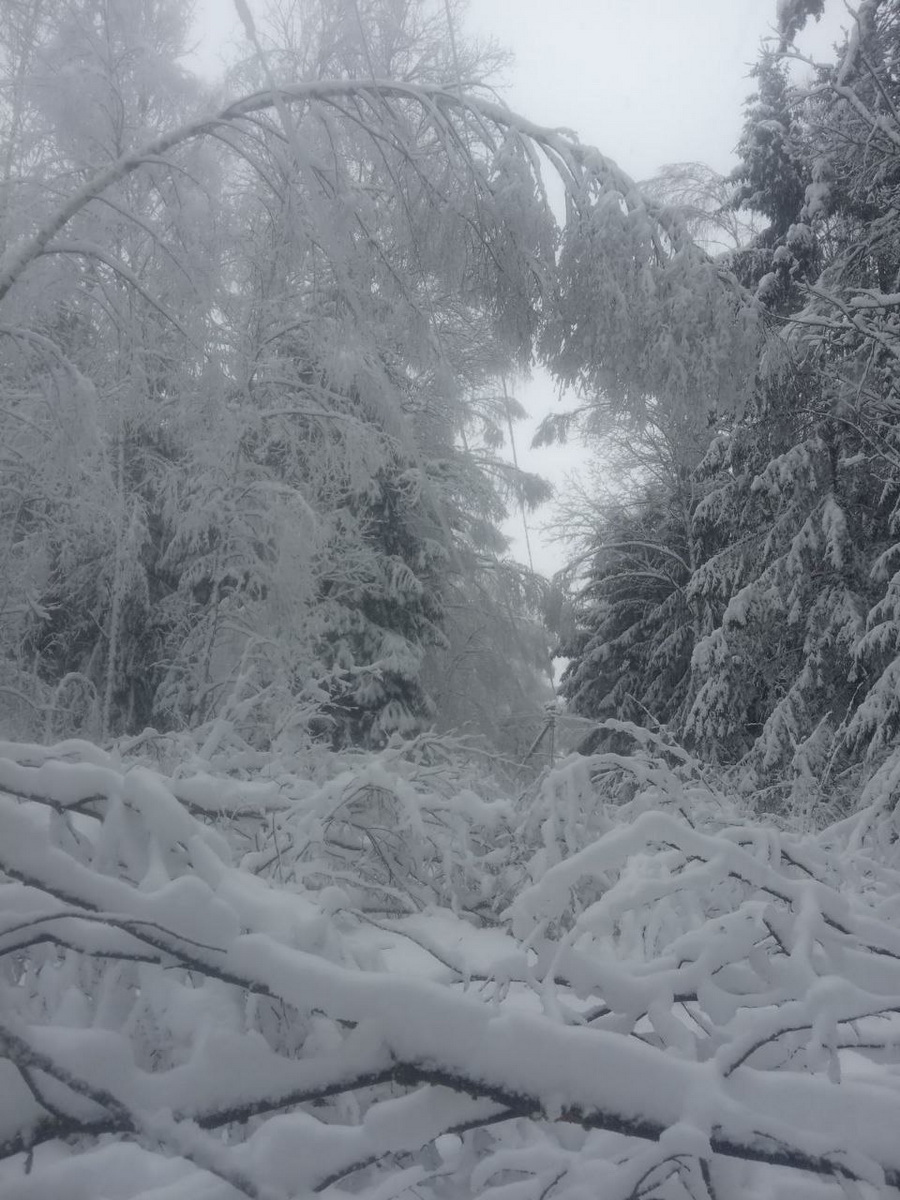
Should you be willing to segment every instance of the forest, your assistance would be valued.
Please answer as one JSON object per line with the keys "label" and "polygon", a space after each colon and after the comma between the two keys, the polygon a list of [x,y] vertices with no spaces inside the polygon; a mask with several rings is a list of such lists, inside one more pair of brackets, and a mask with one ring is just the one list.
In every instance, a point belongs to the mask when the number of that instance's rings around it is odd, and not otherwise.
{"label": "forest", "polygon": [[[503,100],[504,48],[468,34],[463,0],[234,0],[242,38],[221,78],[208,80],[186,66],[194,24],[187,0],[3,0],[0,48],[0,1200],[875,1200],[900,1189],[900,0],[858,0],[826,61],[802,49],[825,0],[778,0],[752,72],[733,172],[677,161],[641,183],[571,130],[541,125]],[[593,465],[560,490],[519,465],[519,380],[542,371],[560,392],[534,443],[586,446]],[[508,519],[538,511],[565,543],[569,565],[549,580],[512,555]]]}

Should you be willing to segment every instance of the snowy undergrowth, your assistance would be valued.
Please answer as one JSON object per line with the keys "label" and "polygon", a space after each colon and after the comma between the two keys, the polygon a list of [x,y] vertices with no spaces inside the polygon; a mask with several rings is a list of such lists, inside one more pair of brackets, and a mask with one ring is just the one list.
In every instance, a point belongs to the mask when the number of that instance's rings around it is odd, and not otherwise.
{"label": "snowy undergrowth", "polygon": [[369,1200],[486,1196],[493,1200],[890,1195],[900,1186],[900,928],[893,775],[885,768],[854,816],[813,836],[755,823],[695,761],[639,729],[618,727],[633,740],[631,753],[573,756],[524,791],[502,786],[457,746],[433,737],[368,755],[259,754],[224,740],[206,757],[196,742],[146,737],[109,754],[85,742],[0,746],[0,1193],[5,1199],[178,1200],[363,1195]]}

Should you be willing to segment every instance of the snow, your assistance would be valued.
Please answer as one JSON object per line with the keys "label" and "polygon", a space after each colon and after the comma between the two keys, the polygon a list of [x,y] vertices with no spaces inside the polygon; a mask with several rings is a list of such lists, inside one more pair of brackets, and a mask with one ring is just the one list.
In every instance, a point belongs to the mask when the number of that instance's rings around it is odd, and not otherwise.
{"label": "snow", "polygon": [[[0,1194],[135,1197],[287,1197],[321,1188],[336,1197],[349,1187],[371,1197],[472,1189],[534,1197],[551,1184],[574,1200],[600,1163],[611,1194],[627,1197],[637,1182],[677,1161],[685,1173],[744,1159],[742,1194],[794,1195],[781,1179],[813,1180],[834,1162],[877,1191],[884,1173],[899,1182],[900,937],[895,924],[895,868],[878,858],[893,774],[870,792],[860,816],[813,837],[755,823],[685,755],[634,729],[635,751],[566,760],[519,800],[479,797],[471,786],[381,756],[318,782],[281,771],[278,785],[222,775],[211,761],[171,778],[138,764],[68,747],[59,757],[6,743],[0,797],[0,1042],[0,1148]],[[379,911],[366,880],[386,870],[378,856],[357,859],[358,886],[343,886],[321,841],[301,857],[288,856],[287,839],[365,798],[395,798],[404,817],[406,865],[429,883],[430,902],[405,913]],[[248,872],[243,845],[261,810],[282,823],[282,867]],[[490,921],[460,908],[461,866],[506,874]],[[59,1120],[109,1128],[102,1138],[49,1136]],[[73,839],[70,817],[52,813],[90,797],[92,817]],[[515,831],[516,851],[497,857],[492,838]],[[563,797],[562,825],[542,833]],[[627,777],[630,799],[609,800]],[[820,1177],[808,1194],[832,1195]],[[780,1168],[754,1163],[774,1154]]]}
{"label": "snow", "polygon": [[[857,69],[888,29],[868,0],[837,70],[770,107],[762,93],[776,61],[763,58],[738,172],[714,185],[756,199],[777,225],[727,260],[699,248],[669,182],[653,201],[610,161],[566,131],[537,127],[487,96],[428,82],[445,58],[416,5],[375,4],[401,21],[372,40],[331,17],[307,46],[307,80],[264,90],[165,133],[166,112],[188,113],[201,94],[159,52],[177,41],[177,9],[113,0],[93,24],[75,4],[60,29],[30,6],[14,97],[0,291],[10,315],[4,382],[7,525],[3,703],[24,732],[162,727],[114,747],[0,743],[0,1195],[291,1200],[299,1196],[522,1200],[890,1194],[900,1188],[899,578],[894,580],[890,377],[900,293],[868,287],[892,256],[860,230],[859,203],[881,214],[899,136],[875,66]],[[536,357],[585,398],[584,429],[610,423],[642,463],[622,526],[647,509],[648,540],[619,581],[648,614],[583,656],[611,707],[636,656],[651,676],[628,701],[656,731],[609,721],[596,742],[621,748],[552,764],[540,777],[474,764],[459,743],[417,731],[432,710],[421,686],[426,649],[446,640],[430,667],[468,723],[503,712],[507,747],[531,740],[514,704],[531,649],[502,650],[539,591],[522,577],[513,613],[492,538],[506,498],[540,499],[542,486],[495,455],[513,405],[487,395],[507,369]],[[752,741],[751,758],[725,770],[672,744],[666,719],[732,763]],[[778,0],[785,51],[820,0]],[[335,739],[387,741],[380,753],[328,753],[315,740],[329,723]],[[566,225],[554,222],[543,183],[548,165],[566,189]],[[581,597],[621,613],[608,577]],[[399,66],[404,83],[377,78],[375,59]],[[693,453],[726,428],[700,474]],[[251,43],[257,35],[246,0],[235,0]]]}

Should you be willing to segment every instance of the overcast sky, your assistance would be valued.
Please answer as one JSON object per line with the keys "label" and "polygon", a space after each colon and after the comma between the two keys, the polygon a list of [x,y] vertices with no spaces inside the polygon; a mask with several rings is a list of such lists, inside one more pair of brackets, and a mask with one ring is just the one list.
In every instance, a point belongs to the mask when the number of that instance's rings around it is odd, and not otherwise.
{"label": "overcast sky", "polygon": [[[474,32],[492,35],[515,54],[515,68],[509,73],[508,103],[538,122],[573,127],[584,142],[596,145],[635,178],[646,178],[665,163],[700,159],[721,171],[731,168],[742,117],[742,105],[753,86],[747,75],[757,56],[761,39],[771,33],[776,0],[470,0],[470,26]],[[824,22],[803,35],[803,46],[825,55],[847,13],[842,3],[831,3]]]}
{"label": "overcast sky", "polygon": [[[735,164],[734,148],[741,129],[743,103],[754,87],[748,76],[762,39],[772,34],[776,0],[471,0],[465,32],[492,37],[512,52],[513,62],[505,77],[504,99],[513,108],[538,123],[572,128],[584,143],[595,145],[636,179],[648,178],[666,163],[699,160],[724,173]],[[225,42],[238,35],[232,0],[198,0],[198,65],[213,75]],[[574,449],[529,451],[530,430],[519,436],[519,463],[546,476],[557,484],[584,459]],[[825,18],[805,31],[799,42],[805,53],[826,60],[849,16],[842,0],[826,0]],[[517,387],[517,394],[538,420],[557,403],[551,382],[542,376]],[[563,564],[561,550],[541,544],[539,515],[531,525],[536,567],[549,572]],[[260,12],[264,0],[250,0],[250,8]]]}

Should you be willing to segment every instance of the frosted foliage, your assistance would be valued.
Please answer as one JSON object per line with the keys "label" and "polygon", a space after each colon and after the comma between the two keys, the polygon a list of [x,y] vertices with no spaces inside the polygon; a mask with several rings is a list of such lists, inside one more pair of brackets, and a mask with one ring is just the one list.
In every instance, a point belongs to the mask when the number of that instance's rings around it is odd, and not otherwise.
{"label": "frosted foliage", "polygon": [[[203,87],[176,66],[185,28],[178,4],[67,0],[57,22],[37,22],[23,71],[22,118],[33,140],[14,149],[18,174],[39,183],[40,204],[16,181],[0,261],[4,382],[13,398],[0,412],[0,467],[11,486],[0,495],[0,558],[5,584],[0,712],[21,736],[112,735],[236,720],[260,744],[291,728],[316,739],[373,744],[459,718],[458,686],[473,630],[452,615],[461,597],[488,596],[492,645],[520,644],[526,685],[508,681],[489,732],[509,747],[513,721],[539,714],[533,602],[499,619],[509,586],[497,561],[506,547],[498,527],[511,504],[537,505],[549,489],[503,460],[502,445],[516,410],[499,381],[540,357],[563,378],[604,386],[616,411],[643,412],[663,392],[677,411],[740,410],[757,337],[754,311],[732,277],[709,260],[668,207],[644,198],[620,168],[567,133],[537,126],[494,101],[488,88],[443,88],[447,58],[427,5],[300,6],[304,41],[298,48],[287,14],[264,64],[252,55],[232,73],[245,96],[205,116]],[[570,214],[560,229],[544,193],[548,171],[562,179]],[[478,79],[482,56],[461,45],[461,59]]]}
{"label": "frosted foliage", "polygon": [[[602,189],[595,203],[580,206],[566,224],[560,258],[561,292],[559,316],[551,316],[543,344],[551,366],[560,377],[592,393],[606,394],[615,407],[645,417],[656,402],[666,404],[676,413],[741,412],[747,398],[747,384],[756,351],[755,313],[726,271],[697,250],[667,208],[656,208],[633,190],[611,188],[599,169],[596,176]],[[668,213],[668,222],[660,222],[660,213]]]}
{"label": "frosted foliage", "polygon": [[48,1195],[283,1200],[301,1195],[542,1197],[715,1196],[889,1196],[900,1183],[896,1056],[900,945],[896,927],[896,762],[872,781],[855,816],[812,836],[750,821],[713,775],[678,748],[635,726],[609,725],[627,751],[567,759],[514,800],[447,740],[425,739],[373,755],[254,755],[230,728],[208,758],[196,741],[151,736],[111,754],[84,742],[0,745],[0,1192],[6,1200],[37,1200]]}

